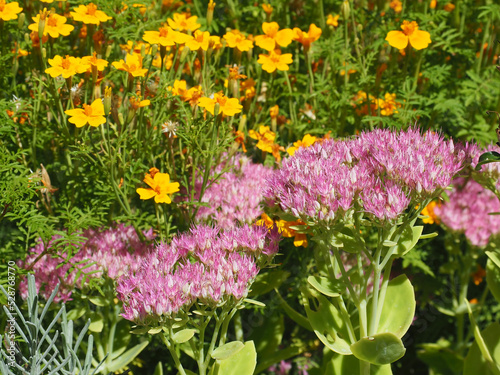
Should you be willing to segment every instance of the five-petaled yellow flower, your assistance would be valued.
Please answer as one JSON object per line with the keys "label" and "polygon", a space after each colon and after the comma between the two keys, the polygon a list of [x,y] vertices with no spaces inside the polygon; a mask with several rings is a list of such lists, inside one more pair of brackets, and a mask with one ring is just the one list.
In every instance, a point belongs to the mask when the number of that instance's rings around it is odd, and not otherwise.
{"label": "five-petaled yellow flower", "polygon": [[405,20],[401,26],[402,31],[391,31],[387,34],[386,41],[388,41],[391,46],[397,48],[401,50],[406,48],[409,43],[414,49],[420,50],[426,48],[431,42],[430,33],[425,31],[419,30],[418,22],[412,21],[407,21]]}
{"label": "five-petaled yellow flower", "polygon": [[276,70],[283,71],[289,71],[289,65],[293,62],[292,58],[292,54],[282,54],[275,51],[270,51],[269,55],[259,54],[259,58],[257,62],[262,64],[262,69],[268,72],[268,73],[272,73]]}
{"label": "five-petaled yellow flower", "polygon": [[322,33],[322,30],[314,24],[311,24],[307,33],[298,28],[293,28],[294,35],[293,39],[297,41],[302,44],[305,51],[308,51],[312,43],[318,40]]}
{"label": "five-petaled yellow flower", "polygon": [[156,203],[164,203],[171,204],[171,199],[169,195],[179,191],[179,183],[175,182],[171,183],[169,174],[157,172],[153,176],[148,173],[145,177],[143,181],[152,188],[151,189],[137,188],[136,191],[140,196],[140,199],[145,200],[150,199],[154,197]]}
{"label": "five-petaled yellow flower", "polygon": [[69,12],[75,21],[80,21],[86,24],[94,24],[98,25],[102,22],[105,22],[113,18],[108,16],[107,16],[105,12],[98,10],[96,4],[90,3],[86,5],[80,5],[74,9],[74,12]]}
{"label": "five-petaled yellow flower", "polygon": [[144,77],[148,70],[142,67],[142,58],[140,54],[127,54],[125,61],[123,59],[118,62],[113,62],[112,65],[119,70],[127,71],[132,77]]}
{"label": "five-petaled yellow flower", "polygon": [[48,63],[52,66],[44,71],[54,78],[60,76],[66,79],[78,73],[83,73],[87,71],[88,65],[82,63],[80,58],[76,58],[68,55],[64,58],[61,56],[57,55],[52,59],[48,59]]}
{"label": "five-petaled yellow flower", "polygon": [[215,93],[212,98],[208,97],[204,97],[200,98],[198,102],[198,106],[204,108],[213,115],[214,115],[215,104],[219,104],[219,114],[221,113],[227,116],[233,116],[238,113],[242,111],[243,106],[239,104],[239,100],[235,98],[228,98],[221,93]]}
{"label": "five-petaled yellow flower", "polygon": [[225,34],[223,38],[226,40],[228,47],[233,48],[237,48],[240,52],[249,51],[253,46],[253,42],[247,38],[237,30],[233,30]]}
{"label": "five-petaled yellow flower", "polygon": [[210,43],[210,33],[206,31],[205,32],[199,31],[201,30],[196,30],[194,34],[194,37],[186,42],[186,46],[193,51],[197,51],[199,49],[206,51],[208,50]]}
{"label": "five-petaled yellow flower", "polygon": [[297,142],[294,142],[293,146],[290,147],[286,150],[289,155],[293,156],[296,150],[301,147],[307,148],[313,144],[317,141],[317,137],[306,134],[303,138],[302,140],[298,140]]}
{"label": "five-petaled yellow flower", "polygon": [[67,110],[64,112],[71,117],[67,120],[71,123],[75,124],[76,127],[82,127],[87,124],[91,126],[96,127],[106,122],[104,107],[103,103],[101,99],[96,99],[91,105],[83,104],[83,109],[80,108]]}
{"label": "five-petaled yellow flower", "polygon": [[4,0],[0,0],[0,20],[6,21],[13,20],[18,18],[17,14],[21,12],[24,8],[20,8],[18,2],[6,3],[6,1]]}
{"label": "five-petaled yellow flower", "polygon": [[265,22],[261,25],[265,35],[260,35],[255,37],[255,41],[256,45],[268,51],[271,51],[275,49],[277,44],[281,47],[286,47],[292,42],[294,33],[291,29],[287,29],[279,30],[279,25],[275,22]]}
{"label": "five-petaled yellow flower", "polygon": [[45,21],[45,25],[43,31],[43,36],[50,35],[50,37],[55,38],[59,37],[60,35],[64,36],[68,36],[74,28],[72,25],[66,24],[67,18],[53,13],[49,13],[45,10],[31,19],[35,22],[27,27],[31,30],[35,32],[39,32],[39,24],[41,19]]}
{"label": "five-petaled yellow flower", "polygon": [[173,19],[167,19],[168,24],[171,28],[182,32],[185,31],[189,31],[193,32],[201,27],[201,24],[197,23],[197,16],[191,16],[185,13],[176,13],[173,15]]}
{"label": "five-petaled yellow flower", "polygon": [[82,59],[82,63],[86,65],[91,70],[102,71],[107,67],[108,63],[106,60],[97,58],[97,54],[94,50],[93,55],[89,56],[84,56]]}
{"label": "five-petaled yellow flower", "polygon": [[181,44],[185,43],[193,38],[186,34],[181,33],[174,30],[170,27],[164,24],[158,31],[145,31],[143,38],[146,42],[153,44],[158,44],[163,47],[172,46],[176,44]]}

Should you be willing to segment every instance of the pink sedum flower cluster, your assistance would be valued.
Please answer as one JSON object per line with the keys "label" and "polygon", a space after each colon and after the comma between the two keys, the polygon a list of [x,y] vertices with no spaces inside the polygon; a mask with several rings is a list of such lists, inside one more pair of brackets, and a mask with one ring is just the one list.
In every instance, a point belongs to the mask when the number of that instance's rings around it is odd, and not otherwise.
{"label": "pink sedum flower cluster", "polygon": [[[60,283],[59,290],[54,300],[56,303],[61,301],[66,302],[71,299],[72,293],[75,287],[82,287],[81,279],[77,279],[77,270],[69,271],[73,265],[79,264],[78,268],[82,268],[91,263],[95,263],[85,269],[85,274],[94,271],[89,277],[99,278],[105,275],[114,280],[129,270],[133,271],[139,268],[143,256],[152,251],[152,246],[140,241],[133,227],[122,224],[118,224],[108,229],[88,229],[82,233],[80,242],[74,245],[80,248],[68,265],[58,267],[67,257],[66,252],[60,258],[49,253],[41,257],[34,265],[32,269],[35,276],[37,291],[47,300],[58,283]],[[41,242],[31,249],[25,261],[21,263],[19,267],[28,267],[45,251],[45,245]],[[26,278],[20,284],[20,293],[23,298],[27,298],[28,292]],[[152,230],[145,233],[146,239],[151,241],[154,237]],[[48,244],[49,250],[60,236],[55,236]]]}
{"label": "pink sedum flower cluster", "polygon": [[449,201],[435,207],[434,211],[444,225],[453,231],[463,232],[472,245],[482,247],[487,245],[491,237],[500,233],[500,215],[491,215],[488,213],[500,212],[500,202],[494,193],[486,189],[474,180],[467,180],[460,178],[454,181],[454,188],[449,194]]}
{"label": "pink sedum flower cluster", "polygon": [[272,175],[265,191],[265,196],[280,205],[281,209],[309,223],[333,224],[342,218],[348,220],[353,211],[362,211],[380,220],[393,220],[399,217],[407,208],[411,202],[418,203],[426,198],[435,196],[442,189],[450,184],[455,174],[463,168],[466,157],[465,147],[443,139],[441,135],[428,131],[423,134],[417,129],[410,129],[406,131],[393,131],[385,129],[378,129],[371,132],[365,132],[352,139],[337,141],[329,139],[316,143],[310,147],[298,149],[294,155],[284,160],[281,168]]}
{"label": "pink sedum flower cluster", "polygon": [[[202,198],[202,202],[210,204],[210,207],[200,207],[195,219],[199,222],[203,222],[210,220],[222,228],[231,228],[237,225],[251,223],[263,213],[262,209],[260,205],[263,199],[263,192],[267,179],[272,173],[272,169],[260,164],[253,163],[250,159],[243,155],[236,155],[228,161],[217,166],[212,173],[212,175],[219,174],[228,164],[232,165],[232,169],[223,174],[221,178],[207,188]],[[198,193],[201,189],[201,182],[197,182],[196,186]]]}
{"label": "pink sedum flower cluster", "polygon": [[124,318],[145,325],[151,324],[175,317],[182,310],[187,312],[195,302],[214,307],[224,304],[229,299],[239,300],[246,297],[250,286],[262,266],[268,263],[278,251],[280,235],[276,228],[269,231],[266,227],[245,225],[224,231],[209,226],[201,225],[174,238],[170,244],[160,244],[152,254],[143,261],[141,267],[135,272],[131,272],[119,280],[117,288],[118,298],[123,301]]}

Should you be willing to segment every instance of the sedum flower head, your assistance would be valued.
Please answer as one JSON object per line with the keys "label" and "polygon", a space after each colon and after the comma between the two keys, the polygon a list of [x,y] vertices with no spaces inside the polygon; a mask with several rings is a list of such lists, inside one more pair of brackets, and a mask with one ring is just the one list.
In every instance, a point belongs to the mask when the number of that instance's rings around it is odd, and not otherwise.
{"label": "sedum flower head", "polygon": [[[79,241],[73,244],[78,250],[67,265],[61,266],[61,258],[67,261],[68,253],[64,253],[60,256],[53,255],[51,250],[61,237],[57,235],[50,240],[46,248],[42,241],[29,251],[25,261],[18,264],[22,268],[30,267],[35,275],[37,291],[47,300],[58,283],[60,283],[59,291],[55,298],[55,302],[71,300],[71,296],[74,289],[83,287],[83,280],[77,277],[77,269],[73,269],[75,264],[79,264],[80,269],[85,268],[85,273],[91,273],[87,277],[100,278],[106,276],[114,280],[126,273],[129,269],[135,272],[139,267],[143,256],[153,250],[147,243],[141,242],[133,226],[126,226],[122,224],[115,224],[109,228],[89,229],[81,234]],[[26,278],[19,285],[21,297],[26,298],[28,294]],[[154,238],[152,230],[144,233],[147,240],[150,241]],[[42,253],[46,254],[39,259]]]}
{"label": "sedum flower head", "polygon": [[472,245],[483,247],[487,245],[491,237],[500,233],[500,215],[491,215],[489,213],[500,212],[500,202],[494,193],[486,189],[474,180],[467,180],[461,178],[455,180],[453,189],[449,194],[449,201],[442,204],[434,208],[434,211],[441,221],[441,223],[453,231],[464,233],[466,237]]}
{"label": "sedum flower head", "polygon": [[[213,183],[209,182],[209,186],[204,192],[201,202],[209,203],[209,207],[200,207],[196,216],[196,221],[205,221],[210,220],[222,228],[230,228],[240,224],[251,223],[262,214],[261,203],[263,199],[263,193],[267,178],[271,176],[273,170],[260,164],[256,164],[243,155],[236,155],[229,160],[217,166],[211,173],[212,176],[217,175],[230,166],[231,169],[223,174],[220,178]],[[197,181],[195,186],[198,196],[202,187],[201,181]]]}
{"label": "sedum flower head", "polygon": [[96,99],[91,105],[83,104],[83,109],[80,108],[67,110],[64,112],[71,117],[67,120],[71,123],[75,124],[76,127],[82,127],[87,124],[91,126],[96,127],[102,124],[106,123],[106,120],[103,103],[101,99]]}
{"label": "sedum flower head", "polygon": [[170,244],[159,244],[152,255],[142,262],[140,269],[121,278],[117,287],[118,296],[123,302],[124,318],[145,325],[160,323],[181,313],[187,313],[196,302],[214,309],[230,301],[236,303],[246,297],[250,286],[257,275],[260,267],[267,264],[278,251],[279,234],[277,230],[268,231],[266,227],[244,226],[224,231],[207,226],[194,227],[188,232],[175,237]]}
{"label": "sedum flower head", "polygon": [[330,139],[297,149],[294,155],[284,160],[281,168],[274,173],[264,194],[284,210],[307,223],[311,222],[329,225],[340,220],[349,220],[351,213],[361,211],[378,220],[393,220],[398,218],[413,200],[415,204],[425,199],[434,197],[450,184],[455,174],[462,169],[466,159],[466,153],[463,147],[455,146],[452,141],[445,141],[439,134],[428,132],[421,134],[417,128],[399,132],[379,129],[374,131],[362,133],[357,137],[349,140],[337,141]]}
{"label": "sedum flower head", "polygon": [[279,51],[270,51],[269,55],[259,54],[259,58],[257,62],[262,64],[262,69],[268,72],[268,73],[272,73],[277,70],[282,71],[289,71],[289,65],[293,62],[292,58],[292,54],[283,54]]}
{"label": "sedum flower head", "polygon": [[50,35],[50,37],[55,38],[59,37],[60,35],[67,36],[74,30],[74,26],[66,24],[67,18],[51,12],[44,11],[32,18],[34,22],[28,26],[29,30],[33,31],[37,33],[39,30],[41,20],[44,20],[43,36]]}
{"label": "sedum flower head", "polygon": [[143,181],[150,186],[150,189],[139,188],[135,191],[140,195],[140,199],[145,200],[150,199],[154,197],[156,203],[165,203],[170,204],[171,200],[170,195],[178,191],[179,191],[179,182],[170,182],[170,177],[168,173],[155,173],[153,177],[151,174],[146,174],[146,175]]}
{"label": "sedum flower head", "polygon": [[0,20],[6,21],[13,20],[18,18],[18,13],[19,13],[24,9],[20,7],[18,2],[5,3],[7,2],[4,0],[0,0]]}
{"label": "sedum flower head", "polygon": [[391,46],[397,48],[401,50],[406,48],[409,43],[414,49],[420,50],[426,48],[431,42],[430,33],[425,31],[419,30],[418,22],[412,21],[411,22],[404,20],[401,26],[402,31],[390,31],[387,35],[385,40],[388,41]]}
{"label": "sedum flower head", "polygon": [[74,20],[83,22],[85,24],[93,24],[98,25],[102,22],[105,22],[113,18],[106,15],[106,13],[102,11],[97,9],[97,7],[94,3],[90,3],[86,5],[80,5],[71,12],[70,13]]}

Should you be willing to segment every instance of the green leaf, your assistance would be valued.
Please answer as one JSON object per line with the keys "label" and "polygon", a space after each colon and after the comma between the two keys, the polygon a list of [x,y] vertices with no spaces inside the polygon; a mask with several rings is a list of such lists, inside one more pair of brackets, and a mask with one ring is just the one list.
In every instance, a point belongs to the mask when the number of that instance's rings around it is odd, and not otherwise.
{"label": "green leaf", "polygon": [[343,250],[350,253],[357,253],[361,251],[363,245],[360,245],[352,235],[345,233],[350,229],[344,228],[342,232],[334,232],[333,236],[333,240],[331,244],[336,247],[342,247]]}
{"label": "green leaf", "polygon": [[109,305],[109,303],[108,299],[103,296],[99,295],[98,296],[94,296],[88,297],[88,300],[97,306],[105,306]]}
{"label": "green leaf", "polygon": [[228,343],[227,343],[217,348],[211,353],[211,357],[217,360],[224,360],[237,353],[244,348],[244,344],[240,341],[233,341]]}
{"label": "green leaf", "polygon": [[259,301],[248,298],[245,298],[243,301],[250,304],[253,304],[260,307],[265,307],[267,306],[263,303]]}
{"label": "green leaf", "polygon": [[[334,352],[325,353],[324,359],[324,363],[321,369],[321,375],[327,375],[360,374],[360,363],[359,359],[352,355],[340,355]],[[382,366],[372,365],[370,367],[370,375],[392,375],[391,364],[383,365]]]}
{"label": "green leaf", "polygon": [[255,348],[253,341],[247,341],[241,349],[236,353],[232,355],[228,358],[223,360],[219,360],[215,363],[219,370],[216,373],[219,375],[253,375],[256,366],[256,362],[257,356]]}
{"label": "green leaf", "polygon": [[87,311],[86,307],[82,306],[68,311],[67,315],[67,319],[69,320],[73,320],[73,321],[83,316]]}
{"label": "green leaf", "polygon": [[463,368],[463,358],[457,353],[450,348],[451,344],[448,340],[441,339],[436,343],[427,343],[421,345],[421,350],[417,351],[417,356],[431,368],[436,374],[449,375],[453,375],[461,372]]}
{"label": "green leaf", "polygon": [[314,330],[313,329],[309,321],[306,317],[295,310],[286,302],[280,294],[276,291],[276,293],[280,302],[279,306],[281,307],[292,320],[304,328],[310,331]]}
{"label": "green leaf", "polygon": [[495,252],[490,251],[486,251],[486,255],[496,264],[496,266],[500,268],[500,254],[499,254]]}
{"label": "green leaf", "polygon": [[163,366],[161,361],[160,360],[155,368],[155,370],[153,374],[154,375],[163,375]]}
{"label": "green leaf", "polygon": [[[495,322],[486,327],[481,333],[473,323],[475,330],[474,334],[476,338],[467,355],[464,362],[464,368],[463,375],[474,375],[478,374],[485,375],[500,375],[500,369],[498,365],[500,363],[500,324]],[[492,361],[488,362],[485,357],[489,357]]]}
{"label": "green leaf", "polygon": [[490,258],[487,262],[486,269],[486,279],[488,287],[496,300],[500,303],[500,269],[494,261]]}
{"label": "green leaf", "polygon": [[159,333],[163,331],[163,327],[159,326],[161,327],[156,327],[149,329],[148,333],[152,335],[158,334]]}
{"label": "green leaf", "polygon": [[282,314],[276,312],[262,320],[262,324],[256,326],[252,326],[252,330],[247,339],[254,341],[259,359],[259,366],[266,358],[275,354],[282,340],[285,328],[284,318]]}
{"label": "green leaf", "polygon": [[350,346],[352,352],[358,359],[369,362],[376,365],[383,365],[392,363],[399,359],[404,355],[406,350],[400,338],[391,333],[388,332],[384,333],[379,333],[372,336],[365,337]]}
{"label": "green leaf", "polygon": [[116,329],[113,345],[113,353],[110,354],[111,359],[114,359],[123,353],[127,348],[129,344],[131,339],[131,335],[129,331],[130,322],[123,319],[118,322]]}
{"label": "green leaf", "polygon": [[387,290],[377,332],[378,333],[391,332],[399,338],[402,338],[409,328],[414,318],[416,304],[414,290],[413,286],[406,276],[407,275],[402,274],[391,280],[388,284]]}
{"label": "green leaf", "polygon": [[[340,354],[346,355],[351,354],[349,339],[346,323],[338,310],[330,301],[320,294],[314,297],[305,290],[303,291],[304,299],[304,306],[311,325],[318,338],[331,350]],[[310,298],[316,298],[318,302],[318,307],[315,311],[311,309]]]}
{"label": "green leaf", "polygon": [[149,327],[144,327],[140,326],[142,327],[133,327],[130,331],[130,333],[140,335],[147,333],[149,331]]}
{"label": "green leaf", "polygon": [[342,292],[342,288],[338,282],[336,283],[325,277],[315,276],[309,276],[307,280],[309,284],[319,292],[327,296],[332,297],[336,297],[340,296]]}
{"label": "green leaf", "polygon": [[195,329],[185,329],[175,333],[172,337],[172,339],[175,343],[180,344],[189,341],[194,335],[196,331]]}
{"label": "green leaf", "polygon": [[119,357],[112,361],[107,368],[107,372],[114,372],[125,367],[126,366],[137,357],[140,353],[149,343],[148,341],[144,341],[130,349],[124,353]]}
{"label": "green leaf", "polygon": [[250,290],[249,296],[256,296],[265,294],[276,288],[279,288],[283,282],[287,280],[291,273],[287,271],[277,270],[271,270],[271,271],[260,274],[260,272],[257,276],[251,287],[251,292]]}
{"label": "green leaf", "polygon": [[89,317],[91,321],[90,325],[89,326],[89,331],[97,333],[103,332],[102,331],[104,323],[102,314],[95,312],[93,312]]}
{"label": "green leaf", "polygon": [[475,168],[476,172],[477,171],[481,170],[482,165],[494,162],[499,162],[500,160],[500,154],[497,152],[493,151],[489,151],[484,153],[480,155],[479,160]]}
{"label": "green leaf", "polygon": [[413,227],[408,224],[403,230],[398,242],[397,247],[396,253],[399,257],[403,256],[411,250],[412,250],[418,241],[421,235],[423,230],[423,226],[413,226]]}

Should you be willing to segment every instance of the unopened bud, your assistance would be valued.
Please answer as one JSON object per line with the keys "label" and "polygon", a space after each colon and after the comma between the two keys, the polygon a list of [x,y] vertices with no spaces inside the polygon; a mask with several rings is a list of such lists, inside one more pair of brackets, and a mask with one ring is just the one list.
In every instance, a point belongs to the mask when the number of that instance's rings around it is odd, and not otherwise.
{"label": "unopened bud", "polygon": [[243,131],[246,127],[247,117],[246,115],[242,115],[240,118],[240,120],[238,128],[239,131]]}
{"label": "unopened bud", "polygon": [[146,46],[147,45],[143,44],[141,46],[141,57],[144,58],[146,54]]}
{"label": "unopened bud", "polygon": [[122,112],[118,113],[118,119],[120,123],[120,124],[124,124],[124,118],[122,113],[120,113]]}
{"label": "unopened bud", "polygon": [[110,113],[111,107],[112,91],[111,87],[107,87],[105,88],[104,101],[104,110],[106,115]]}
{"label": "unopened bud", "polygon": [[213,17],[214,10],[216,3],[211,0],[210,1],[207,8],[207,18],[206,16],[207,23],[207,27],[210,27]]}
{"label": "unopened bud", "polygon": [[24,25],[26,18],[26,17],[25,13],[20,13],[18,17],[18,28],[22,30],[24,29]]}
{"label": "unopened bud", "polygon": [[218,116],[219,114],[220,109],[220,105],[217,101],[217,103],[215,103],[214,110],[214,116]]}
{"label": "unopened bud", "polygon": [[158,51],[158,46],[157,44],[153,44],[153,46],[151,48],[151,56],[154,58],[156,55]]}
{"label": "unopened bud", "polygon": [[26,44],[29,44],[31,41],[30,37],[28,33],[25,33],[24,36],[24,40]]}
{"label": "unopened bud", "polygon": [[46,50],[46,49],[44,46],[41,51],[42,52],[42,56],[45,60],[46,57],[46,53],[47,55]]}
{"label": "unopened bud", "polygon": [[342,3],[341,8],[341,12],[345,21],[346,21],[349,19],[350,15],[350,2],[346,0]]}
{"label": "unopened bud", "polygon": [[361,23],[357,25],[357,31],[361,33],[363,30],[363,26]]}
{"label": "unopened bud", "polygon": [[112,51],[112,46],[110,45],[108,45],[105,52],[105,59],[108,59]]}

